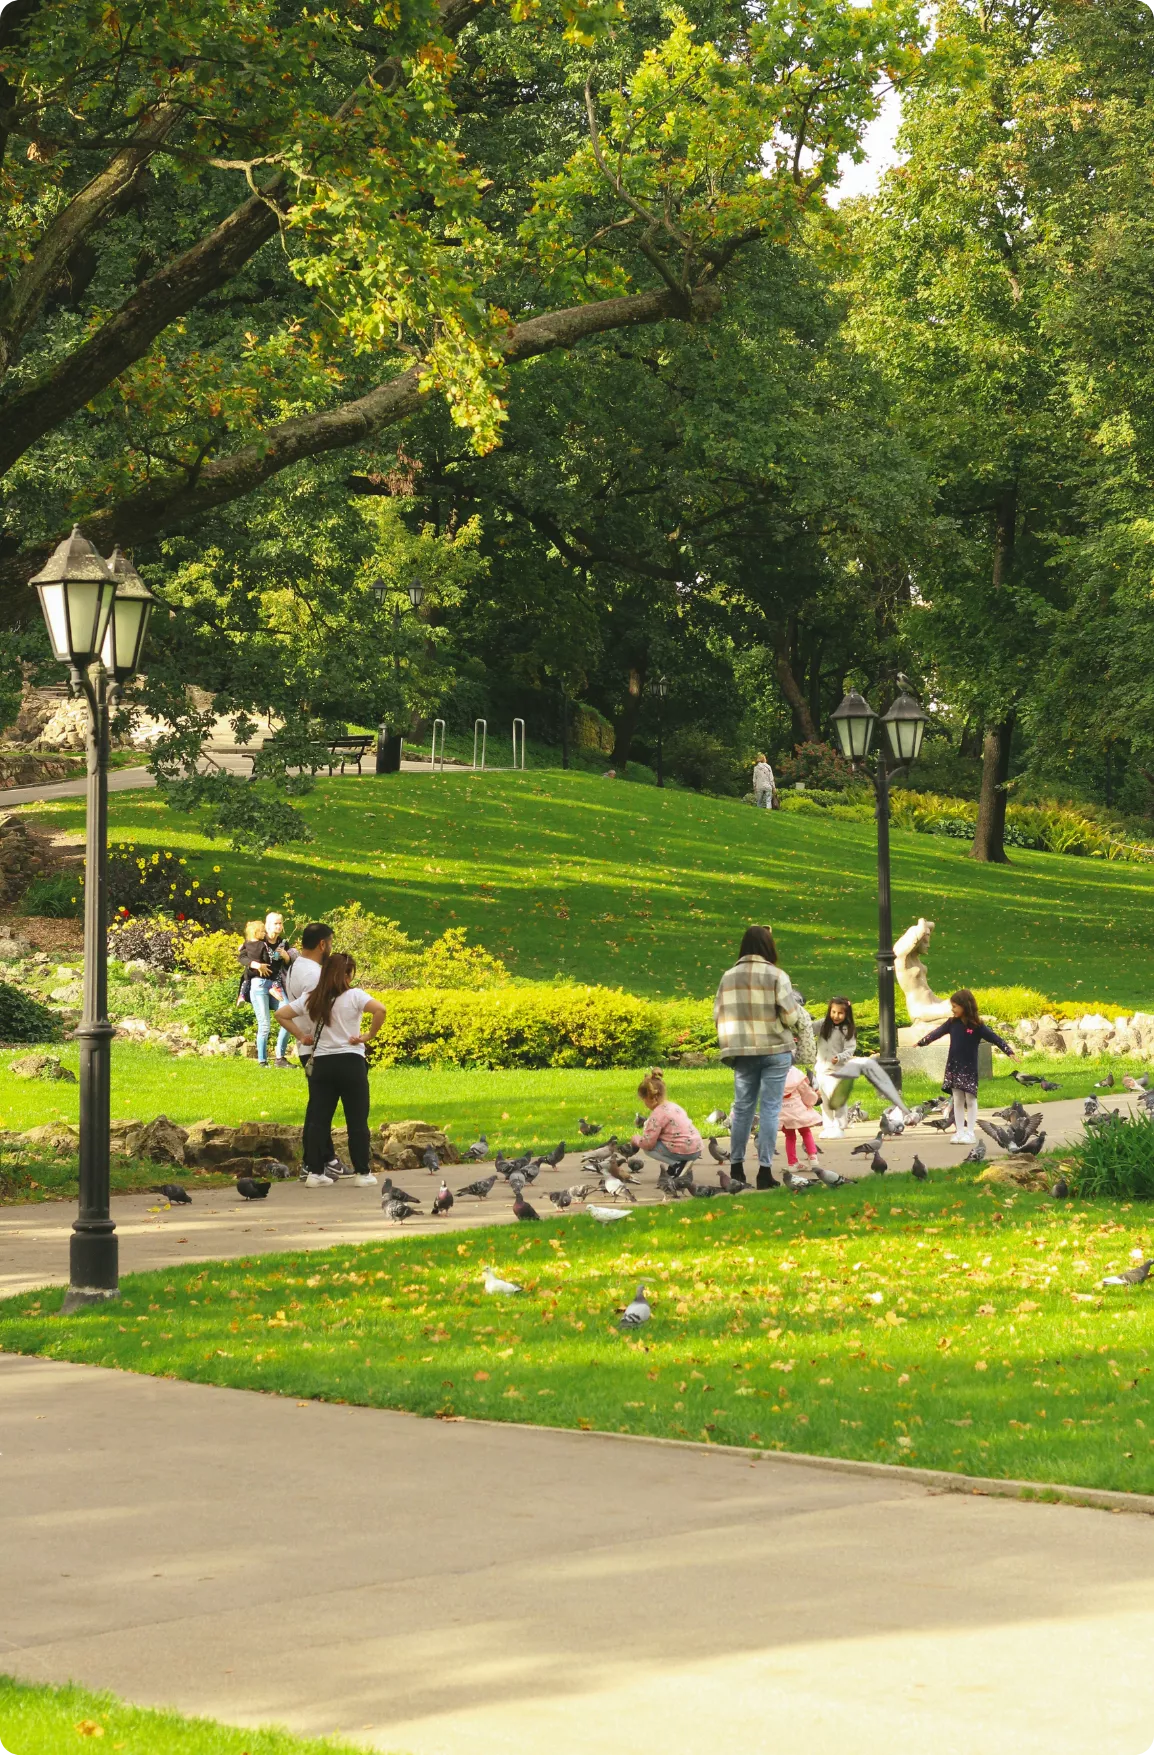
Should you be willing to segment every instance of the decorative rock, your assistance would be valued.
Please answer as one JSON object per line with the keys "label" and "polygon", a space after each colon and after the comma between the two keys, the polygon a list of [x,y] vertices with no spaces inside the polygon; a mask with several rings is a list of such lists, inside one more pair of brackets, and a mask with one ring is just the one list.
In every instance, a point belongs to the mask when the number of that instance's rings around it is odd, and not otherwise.
{"label": "decorative rock", "polygon": [[1062,1033],[1052,1026],[1041,1026],[1033,1039],[1033,1046],[1045,1052],[1062,1054],[1066,1052],[1065,1039]]}
{"label": "decorative rock", "polygon": [[234,1144],[237,1154],[255,1157],[274,1157],[291,1165],[300,1163],[303,1150],[303,1127],[299,1125],[263,1122],[247,1122],[234,1130]]}
{"label": "decorative rock", "polygon": [[53,1000],[62,1003],[73,1003],[82,998],[82,988],[80,984],[74,982],[51,990],[49,997]]}
{"label": "decorative rock", "polygon": [[188,1137],[187,1130],[173,1123],[165,1115],[160,1115],[143,1128],[136,1144],[137,1155],[156,1161],[169,1162],[182,1165],[186,1163],[185,1144]]}
{"label": "decorative rock", "polygon": [[201,1167],[213,1166],[236,1154],[233,1140],[235,1131],[232,1127],[216,1124],[210,1120],[202,1120],[193,1123],[186,1131],[185,1148],[185,1162],[190,1165]]}
{"label": "decorative rock", "polygon": [[[423,1151],[431,1145],[446,1164],[454,1164],[460,1161],[459,1152],[442,1130],[427,1122],[408,1120],[394,1123],[382,1123],[379,1129],[383,1155],[387,1157],[389,1151],[399,1148],[413,1148],[416,1154],[414,1163],[419,1165]],[[407,1164],[396,1166],[400,1168],[414,1167]]]}
{"label": "decorative rock", "polygon": [[1087,1055],[1097,1055],[1106,1051],[1113,1038],[1114,1032],[1112,1028],[1086,1031],[1083,1037],[1084,1046],[1083,1053]]}
{"label": "decorative rock", "polygon": [[1025,1041],[1030,1041],[1038,1034],[1039,1024],[1034,1020],[1027,1017],[1018,1021],[1014,1027],[1015,1034]]}
{"label": "decorative rock", "polygon": [[43,1147],[58,1153],[73,1152],[79,1145],[79,1129],[76,1125],[57,1122],[38,1126],[26,1131],[19,1136],[24,1142]]}
{"label": "decorative rock", "polygon": [[19,1058],[9,1064],[9,1071],[19,1078],[41,1078],[65,1082],[76,1083],[76,1076],[71,1070],[63,1066],[57,1057],[40,1054],[30,1054]]}
{"label": "decorative rock", "polygon": [[110,1125],[110,1150],[115,1157],[133,1157],[138,1155],[139,1139],[144,1130],[144,1123],[136,1120],[113,1120]]}
{"label": "decorative rock", "polygon": [[0,962],[12,962],[22,960],[30,955],[32,951],[32,947],[29,941],[17,935],[6,932],[0,936]]}

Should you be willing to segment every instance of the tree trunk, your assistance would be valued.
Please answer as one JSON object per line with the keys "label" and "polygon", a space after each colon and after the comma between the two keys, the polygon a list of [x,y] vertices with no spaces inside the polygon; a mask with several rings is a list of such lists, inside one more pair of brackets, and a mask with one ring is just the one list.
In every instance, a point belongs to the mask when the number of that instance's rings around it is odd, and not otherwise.
{"label": "tree trunk", "polygon": [[821,666],[824,644],[824,640],[818,640],[811,654],[808,669],[808,703],[811,721],[814,728],[821,725]]}
{"label": "tree trunk", "polygon": [[645,668],[643,660],[641,668],[631,668],[627,695],[622,709],[615,721],[615,740],[610,762],[620,778],[628,765],[632,742],[639,721],[644,697]]}
{"label": "tree trunk", "polygon": [[[985,727],[982,749],[982,776],[977,823],[970,856],[980,862],[1009,863],[1004,842],[1011,744],[1016,710],[1011,706],[1001,721]],[[996,504],[992,580],[996,593],[1004,584],[1012,561],[1016,531],[1017,484],[1004,491]]]}
{"label": "tree trunk", "polygon": [[775,651],[775,665],[777,677],[784,696],[791,709],[794,722],[795,742],[817,742],[817,732],[808,702],[798,682],[790,661],[788,631],[783,631],[779,636]]}

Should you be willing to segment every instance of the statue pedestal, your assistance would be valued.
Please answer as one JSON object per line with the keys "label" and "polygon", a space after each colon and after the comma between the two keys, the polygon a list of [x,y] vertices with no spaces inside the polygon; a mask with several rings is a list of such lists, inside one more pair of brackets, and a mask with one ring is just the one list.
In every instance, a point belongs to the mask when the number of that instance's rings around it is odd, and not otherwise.
{"label": "statue pedestal", "polygon": [[[923,1049],[916,1046],[920,1038],[937,1026],[932,1023],[922,1023],[898,1029],[897,1056],[904,1075],[913,1072],[921,1073],[940,1084],[944,1074],[949,1048],[949,1038],[943,1037]],[[989,1043],[982,1041],[979,1045],[978,1060],[979,1079],[986,1079],[992,1076],[992,1049]]]}

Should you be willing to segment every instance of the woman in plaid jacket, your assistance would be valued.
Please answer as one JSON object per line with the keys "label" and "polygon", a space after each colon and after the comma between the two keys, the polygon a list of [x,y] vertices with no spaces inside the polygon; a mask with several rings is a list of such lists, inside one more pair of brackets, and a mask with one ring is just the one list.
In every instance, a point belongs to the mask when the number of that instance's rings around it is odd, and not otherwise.
{"label": "woman in plaid jacket", "polygon": [[793,1060],[794,1040],[789,1027],[799,1019],[799,1006],[788,976],[777,965],[777,952],[770,927],[751,926],[742,937],[738,962],[723,975],[716,994],[714,1014],[722,1060],[732,1064],[735,1083],[730,1132],[730,1175],[745,1181],[743,1161],[755,1111],[760,1114],[757,1187],[778,1186],[771,1167],[786,1077]]}

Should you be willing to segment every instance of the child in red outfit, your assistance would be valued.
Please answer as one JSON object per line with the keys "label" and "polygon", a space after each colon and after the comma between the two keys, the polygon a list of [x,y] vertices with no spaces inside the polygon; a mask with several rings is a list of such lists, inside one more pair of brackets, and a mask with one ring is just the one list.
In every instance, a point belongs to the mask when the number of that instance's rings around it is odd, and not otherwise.
{"label": "child in red outfit", "polygon": [[786,1076],[784,1095],[780,1115],[780,1122],[784,1135],[787,1162],[790,1167],[796,1167],[798,1160],[796,1140],[800,1130],[805,1151],[811,1162],[816,1161],[818,1150],[812,1129],[821,1120],[815,1108],[817,1094],[809,1083],[804,1068],[795,1065],[790,1068]]}

